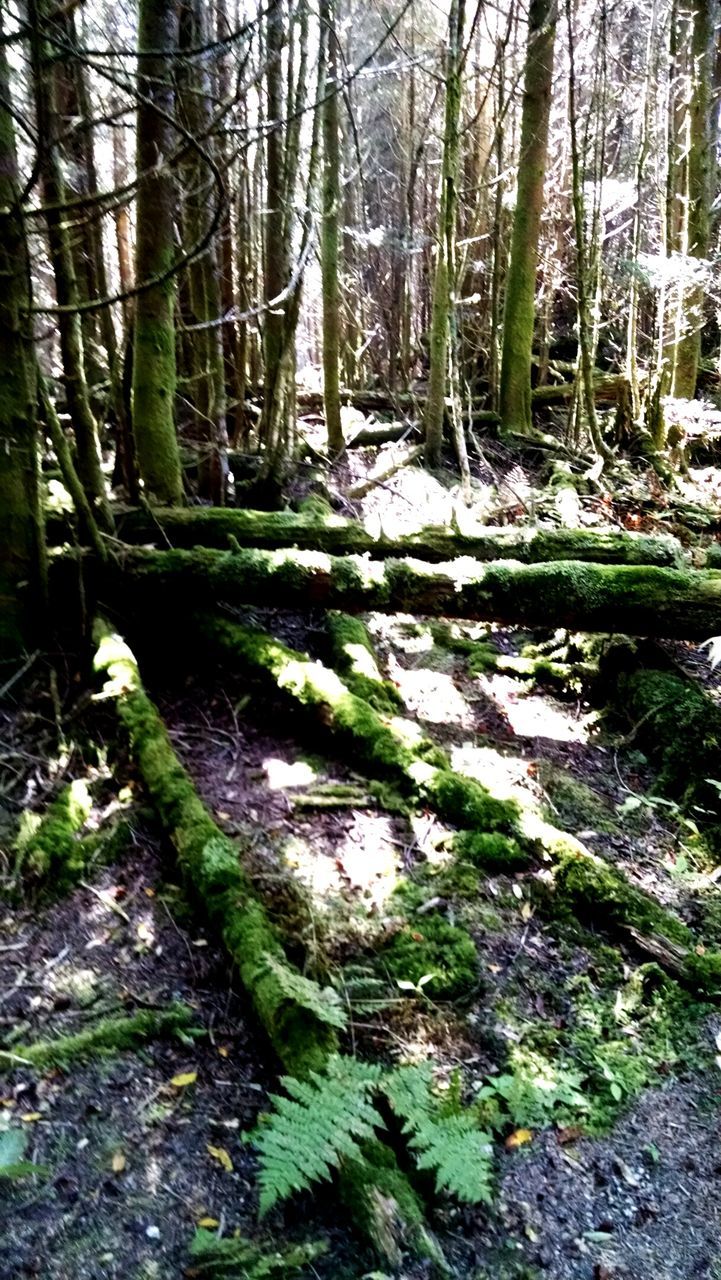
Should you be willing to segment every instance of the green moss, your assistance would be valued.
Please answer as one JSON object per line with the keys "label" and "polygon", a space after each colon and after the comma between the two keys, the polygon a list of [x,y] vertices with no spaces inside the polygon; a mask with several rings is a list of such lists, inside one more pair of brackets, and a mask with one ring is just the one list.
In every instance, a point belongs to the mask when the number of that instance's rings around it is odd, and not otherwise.
{"label": "green moss", "polygon": [[707,808],[718,809],[718,793],[705,779],[721,779],[721,710],[692,680],[670,671],[656,670],[637,670],[618,674],[614,701],[633,724],[637,739],[661,765],[658,788],[688,804],[697,803]]}
{"label": "green moss", "polygon": [[594,856],[571,851],[561,856],[554,872],[555,896],[586,921],[598,921],[602,927],[620,929],[634,928],[645,936],[658,935],[687,948],[693,944],[692,932],[676,917],[659,905],[648,895],[632,886],[625,877],[608,864]]}
{"label": "green moss", "polygon": [[383,678],[377,663],[371,639],[365,624],[359,618],[332,610],[328,615],[327,622],[333,665],[343,677],[350,691],[364,699],[377,710],[393,714],[403,708],[402,698],[394,685]]}
{"label": "green moss", "polygon": [[558,821],[569,830],[590,829],[603,833],[613,833],[619,828],[608,802],[584,783],[549,761],[542,760],[537,762],[536,774],[538,781],[552,803],[553,811],[548,814],[549,819]]}
{"label": "green moss", "polygon": [[454,852],[477,867],[492,870],[510,870],[528,865],[528,855],[514,839],[498,832],[478,831],[463,831],[456,837],[453,844]]}
{"label": "green moss", "polygon": [[153,1010],[141,1010],[132,1015],[109,1017],[78,1033],[32,1044],[14,1046],[12,1052],[0,1050],[0,1070],[9,1070],[21,1065],[30,1065],[39,1071],[50,1068],[67,1069],[75,1063],[89,1058],[111,1055],[137,1047],[149,1039],[189,1030],[193,1017],[192,1010],[178,1002],[165,1009]]}
{"label": "green moss", "polygon": [[91,812],[93,802],[85,779],[76,779],[60,792],[36,828],[26,839],[21,835],[17,843],[16,875],[21,874],[36,882],[42,880],[52,882],[54,891],[61,892],[77,880],[84,870],[90,854],[97,846],[97,838],[82,840],[79,835]]}
{"label": "green moss", "polygon": [[455,999],[466,997],[478,987],[478,958],[474,943],[465,931],[449,923],[439,914],[435,913],[412,920],[383,950],[379,958],[387,971],[398,981],[409,981],[416,984],[429,974],[434,976],[423,988],[432,998]]}
{"label": "green moss", "polygon": [[428,795],[440,817],[459,826],[483,832],[499,832],[512,833],[516,830],[520,813],[518,805],[513,800],[501,800],[494,796],[480,783],[445,769],[437,771],[429,781],[426,788]]}

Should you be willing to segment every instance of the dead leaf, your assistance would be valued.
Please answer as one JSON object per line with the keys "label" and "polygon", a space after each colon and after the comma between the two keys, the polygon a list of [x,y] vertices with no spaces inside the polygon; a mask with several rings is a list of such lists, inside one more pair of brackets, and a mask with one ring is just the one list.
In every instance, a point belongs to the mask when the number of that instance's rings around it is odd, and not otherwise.
{"label": "dead leaf", "polygon": [[227,1046],[222,1045],[218,1047],[217,1051],[220,1056],[224,1058],[228,1058],[230,1050]]}
{"label": "dead leaf", "polygon": [[216,1229],[219,1225],[219,1220],[216,1219],[210,1216],[200,1218],[197,1222],[197,1226],[208,1229]]}
{"label": "dead leaf", "polygon": [[122,1150],[116,1150],[113,1154],[111,1164],[112,1171],[115,1173],[120,1173],[124,1171],[126,1167],[126,1158]]}
{"label": "dead leaf", "polygon": [[504,1140],[506,1149],[511,1150],[515,1149],[529,1143],[533,1140],[533,1132],[526,1128],[518,1128]]}
{"label": "dead leaf", "polygon": [[20,1116],[21,1121],[24,1123],[33,1123],[38,1121],[42,1118],[42,1114],[39,1112],[29,1112]]}
{"label": "dead leaf", "polygon": [[170,1084],[176,1088],[184,1088],[195,1083],[197,1080],[197,1071],[192,1071],[190,1072],[182,1073],[178,1074],[171,1079]]}
{"label": "dead leaf", "polygon": [[221,1165],[224,1170],[229,1173],[233,1172],[233,1164],[231,1158],[228,1153],[224,1148],[215,1147],[208,1144],[206,1147],[208,1154]]}
{"label": "dead leaf", "polygon": [[532,906],[528,901],[524,901],[520,909],[520,913],[523,920],[527,921],[531,919],[534,913],[534,910]]}
{"label": "dead leaf", "polygon": [[566,1126],[558,1129],[556,1133],[557,1142],[561,1145],[563,1145],[577,1141],[582,1135],[582,1131],[579,1127],[573,1126]]}

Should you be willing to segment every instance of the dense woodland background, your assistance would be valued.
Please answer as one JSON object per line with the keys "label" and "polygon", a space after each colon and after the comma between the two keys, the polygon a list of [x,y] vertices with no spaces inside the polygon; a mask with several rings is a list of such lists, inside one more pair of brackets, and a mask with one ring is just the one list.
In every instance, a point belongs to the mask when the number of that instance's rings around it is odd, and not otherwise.
{"label": "dense woodland background", "polygon": [[302,1274],[320,1280],[719,1280],[718,1126],[721,975],[721,275],[721,13],[717,0],[366,0],[137,0],[0,1],[0,1280],[175,1280],[179,1276],[253,1280]]}

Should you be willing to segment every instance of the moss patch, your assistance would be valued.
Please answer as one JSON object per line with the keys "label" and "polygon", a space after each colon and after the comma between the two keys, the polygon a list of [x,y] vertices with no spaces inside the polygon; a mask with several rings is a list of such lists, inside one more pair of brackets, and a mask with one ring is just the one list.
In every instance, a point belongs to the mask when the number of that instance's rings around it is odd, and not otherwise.
{"label": "moss patch", "polygon": [[379,960],[396,981],[412,982],[415,986],[424,978],[432,975],[423,988],[432,998],[457,999],[470,995],[478,986],[478,959],[474,943],[465,931],[449,923],[440,914],[434,913],[413,920],[393,938],[380,954]]}
{"label": "moss patch", "polygon": [[547,815],[550,820],[560,821],[561,825],[573,831],[588,829],[603,833],[612,833],[618,830],[618,824],[608,801],[590,788],[587,784],[573,777],[565,770],[546,760],[537,762],[536,771],[537,779],[549,798],[553,808]]}
{"label": "moss patch", "polygon": [[15,1045],[11,1051],[0,1050],[0,1070],[10,1070],[22,1065],[29,1065],[40,1071],[52,1067],[65,1070],[78,1061],[101,1056],[111,1056],[125,1050],[136,1048],[149,1039],[186,1031],[191,1027],[193,1015],[188,1007],[178,1003],[165,1009],[153,1010],[141,1010],[132,1015],[108,1017],[81,1032],[47,1041],[39,1041],[29,1045]]}

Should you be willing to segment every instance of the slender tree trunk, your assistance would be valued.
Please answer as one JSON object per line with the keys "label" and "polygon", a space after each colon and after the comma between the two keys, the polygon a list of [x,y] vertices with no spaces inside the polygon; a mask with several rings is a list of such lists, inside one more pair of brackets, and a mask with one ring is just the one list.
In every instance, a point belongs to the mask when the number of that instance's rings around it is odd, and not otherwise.
{"label": "slender tree trunk", "polygon": [[[190,308],[190,326],[189,341],[192,394],[200,452],[198,493],[216,505],[224,505],[227,471],[227,451],[225,369],[222,336],[220,286],[216,238],[212,238],[201,253],[190,262],[187,273]],[[212,176],[199,153],[193,149],[184,167],[185,180],[184,225],[187,252],[208,236],[213,203],[218,198]],[[189,132],[208,146],[213,113],[209,70],[206,61],[194,59],[183,67],[180,101],[184,123]],[[184,0],[181,11],[181,46],[205,46],[209,37],[203,0]]]}
{"label": "slender tree trunk", "polygon": [[43,32],[56,25],[63,40],[67,34],[63,16],[52,17],[49,0],[29,0],[29,11],[33,30],[32,45],[33,82],[38,133],[42,143],[39,156],[49,245],[58,305],[64,309],[58,319],[58,327],[66,395],[77,447],[78,472],[89,500],[99,520],[107,527],[111,522],[107,504],[98,443],[97,427],[91,407],[85,367],[81,321],[77,309],[80,299],[66,215],[63,209],[66,194],[56,139],[58,120],[55,75]]}
{"label": "slender tree trunk", "polygon": [[39,511],[34,364],[29,306],[29,267],[23,221],[18,201],[18,173],[6,47],[2,41],[2,13],[0,9],[0,663],[17,657],[27,646],[35,642],[43,593],[44,545]]}
{"label": "slender tree trunk", "polygon": [[431,321],[429,381],[425,423],[425,460],[432,468],[440,465],[448,372],[448,347],[451,310],[455,303],[455,236],[457,205],[457,184],[459,153],[459,127],[462,91],[462,48],[465,19],[465,0],[452,0],[449,18],[448,45],[445,74],[445,114],[439,226]]}
{"label": "slender tree trunk", "polygon": [[541,216],[543,202],[553,71],[553,57],[557,16],[556,0],[531,0],[530,7],[516,201],[504,315],[499,407],[504,431],[528,432],[532,429],[531,408],[531,365],[535,309],[535,288]]}
{"label": "slender tree trunk", "polygon": [[162,279],[174,261],[174,179],[166,167],[173,140],[167,117],[172,113],[173,99],[169,54],[177,48],[178,18],[175,0],[140,0],[138,39],[140,51],[158,51],[158,56],[139,58],[137,128],[136,280],[140,284],[158,280],[136,298],[133,355],[133,426],[139,470],[148,497],[168,506],[182,501],[182,477],[175,425],[176,362],[174,310],[175,278]]}
{"label": "slender tree trunk", "polygon": [[576,270],[579,358],[583,396],[589,429],[594,448],[598,456],[605,461],[611,461],[614,455],[603,440],[596,413],[595,400],[591,318],[589,300],[589,275],[586,242],[583,185],[583,167],[578,138],[576,111],[576,86],[575,57],[571,0],[566,0],[566,10],[569,44],[569,118],[571,141],[572,185],[576,256]]}
{"label": "slender tree trunk", "polygon": [[326,96],[323,105],[323,168],[321,245],[324,408],[329,452],[333,455],[340,453],[344,446],[340,407],[340,331],[341,327],[339,273],[340,148],[337,36],[335,28],[335,6],[332,0],[321,0],[321,21],[326,28],[327,63]]}
{"label": "slender tree trunk", "polygon": [[690,97],[688,108],[688,146],[682,240],[683,262],[683,282],[679,291],[677,337],[673,360],[672,392],[676,398],[694,398],[699,364],[705,293],[701,263],[708,255],[711,194],[711,143],[710,132],[712,65],[712,43],[717,5],[714,0],[693,0],[691,54],[689,73]]}

